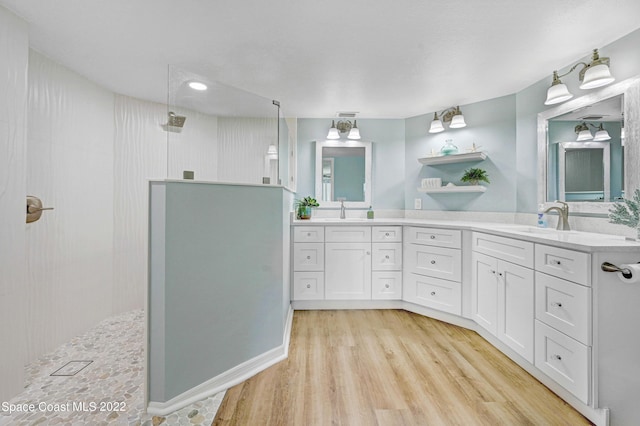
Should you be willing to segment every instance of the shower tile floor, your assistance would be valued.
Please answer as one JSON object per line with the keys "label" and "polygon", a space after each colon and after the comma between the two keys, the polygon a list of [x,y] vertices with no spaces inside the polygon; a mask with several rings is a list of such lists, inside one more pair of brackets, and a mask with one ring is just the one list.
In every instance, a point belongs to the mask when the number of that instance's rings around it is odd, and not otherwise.
{"label": "shower tile floor", "polygon": [[[25,390],[7,403],[12,404],[35,404],[35,410],[28,412],[15,412],[11,415],[0,409],[0,425],[114,425],[211,425],[225,392],[223,392],[184,408],[165,417],[151,416],[144,413],[144,311],[138,310],[105,319],[93,329],[63,345],[25,367]],[[72,361],[94,361],[73,376],[50,376],[54,372]]]}

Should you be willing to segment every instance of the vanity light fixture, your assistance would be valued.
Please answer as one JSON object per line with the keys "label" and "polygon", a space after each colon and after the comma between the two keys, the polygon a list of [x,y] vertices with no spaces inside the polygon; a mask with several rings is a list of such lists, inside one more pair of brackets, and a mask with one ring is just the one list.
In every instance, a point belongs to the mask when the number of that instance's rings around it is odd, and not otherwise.
{"label": "vanity light fixture", "polygon": [[[583,122],[583,123],[576,126],[574,130],[578,135],[576,141],[580,142],[587,141],[606,141],[611,139],[609,133],[603,128],[603,124],[601,123],[597,126]],[[595,135],[592,134],[589,128],[589,126],[593,127],[596,131]]]}
{"label": "vanity light fixture", "polygon": [[437,133],[441,132],[445,130],[443,123],[450,122],[449,127],[452,128],[461,128],[466,127],[466,123],[464,117],[461,112],[459,106],[446,109],[438,114],[437,112],[435,113],[429,129],[429,133]]}
{"label": "vanity light fixture", "polygon": [[553,72],[552,86],[547,90],[547,97],[544,103],[546,105],[552,105],[561,103],[573,97],[565,84],[561,82],[560,77],[564,77],[574,71],[579,65],[583,65],[582,69],[579,71],[580,89],[591,89],[604,86],[611,83],[616,80],[611,74],[609,69],[610,59],[607,57],[599,57],[598,49],[594,49],[591,62],[589,63],[580,62],[571,67],[567,73],[559,75],[557,71]]}
{"label": "vanity light fixture", "polygon": [[200,91],[206,91],[207,89],[207,85],[201,82],[196,81],[192,81],[188,83],[189,87],[195,90]]}
{"label": "vanity light fixture", "polygon": [[327,137],[327,139],[334,140],[340,139],[340,133],[344,133],[348,132],[347,139],[358,140],[361,138],[359,129],[358,129],[356,120],[354,120],[353,124],[348,120],[340,120],[336,125],[335,120],[332,120],[331,128],[329,130]]}

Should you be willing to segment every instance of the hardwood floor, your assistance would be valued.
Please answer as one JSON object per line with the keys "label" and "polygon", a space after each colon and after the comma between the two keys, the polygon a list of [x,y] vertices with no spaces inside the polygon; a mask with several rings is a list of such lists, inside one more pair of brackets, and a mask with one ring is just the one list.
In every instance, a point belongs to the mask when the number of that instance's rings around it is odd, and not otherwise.
{"label": "hardwood floor", "polygon": [[590,425],[589,421],[474,332],[402,310],[344,310],[340,311],[295,311],[288,359],[228,390],[212,425],[368,425]]}

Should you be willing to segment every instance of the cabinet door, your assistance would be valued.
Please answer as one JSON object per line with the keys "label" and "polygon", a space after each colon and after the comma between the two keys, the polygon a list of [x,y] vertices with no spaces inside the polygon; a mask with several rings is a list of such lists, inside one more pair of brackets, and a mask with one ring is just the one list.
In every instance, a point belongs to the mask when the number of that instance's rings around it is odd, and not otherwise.
{"label": "cabinet door", "polygon": [[371,299],[371,243],[325,243],[325,299],[332,300],[359,299]]}
{"label": "cabinet door", "polygon": [[530,269],[504,261],[498,261],[498,338],[527,360],[533,364],[534,360],[534,272]]}
{"label": "cabinet door", "polygon": [[478,324],[493,334],[497,336],[497,320],[498,316],[497,309],[498,294],[497,263],[497,259],[476,252],[472,252],[472,317]]}

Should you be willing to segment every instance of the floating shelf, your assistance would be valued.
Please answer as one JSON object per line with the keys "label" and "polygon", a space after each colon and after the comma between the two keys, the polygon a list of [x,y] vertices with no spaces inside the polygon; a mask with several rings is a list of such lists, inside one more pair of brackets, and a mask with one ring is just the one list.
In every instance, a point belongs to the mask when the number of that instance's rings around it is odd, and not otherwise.
{"label": "floating shelf", "polygon": [[482,152],[472,152],[470,153],[458,154],[429,157],[419,158],[418,160],[421,164],[426,165],[433,165],[455,163],[478,161],[484,161],[487,157],[486,153]]}
{"label": "floating shelf", "polygon": [[429,193],[474,193],[485,192],[487,188],[481,185],[476,185],[472,186],[455,186],[449,187],[445,186],[438,188],[417,188],[418,192]]}

